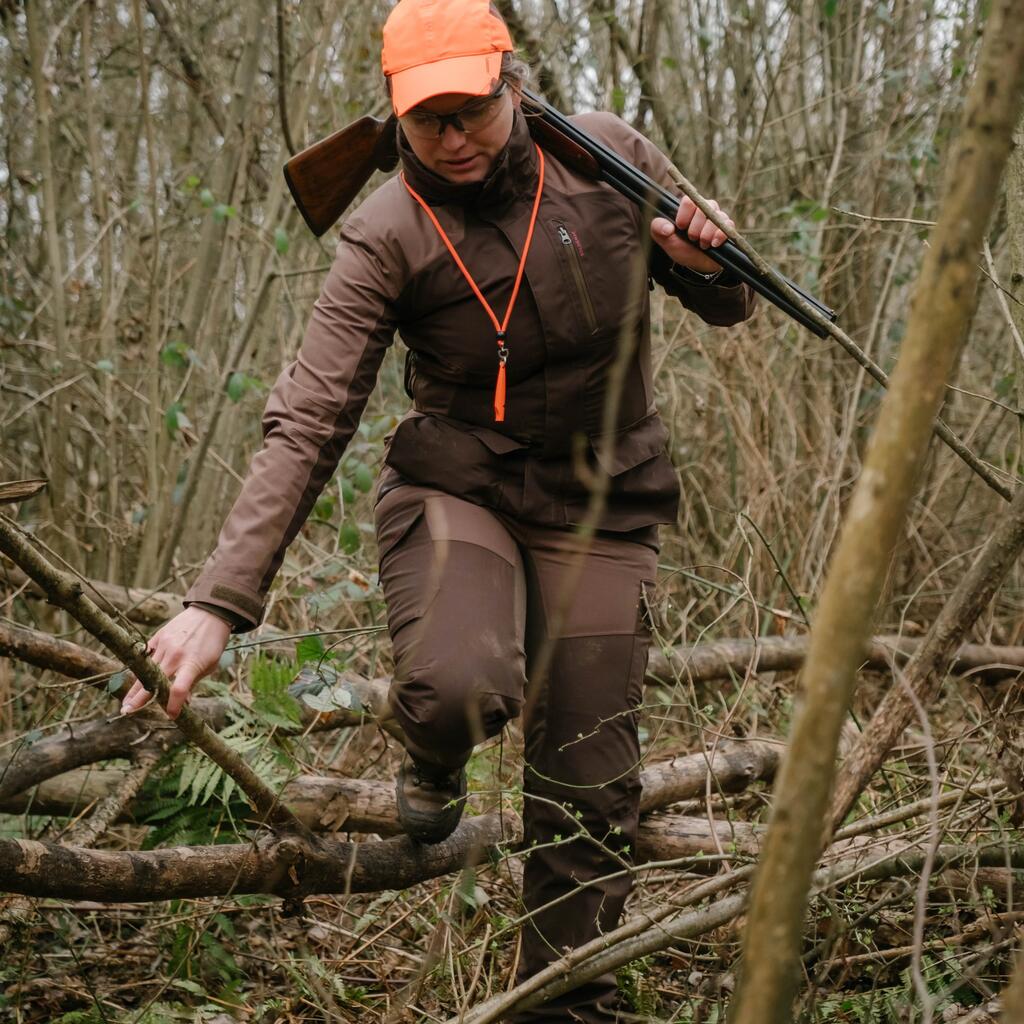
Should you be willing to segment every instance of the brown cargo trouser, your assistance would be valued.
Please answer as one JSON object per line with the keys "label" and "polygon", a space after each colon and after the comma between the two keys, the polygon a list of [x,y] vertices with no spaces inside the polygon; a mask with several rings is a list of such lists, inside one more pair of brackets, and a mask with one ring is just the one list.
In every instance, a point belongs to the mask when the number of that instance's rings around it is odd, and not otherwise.
{"label": "brown cargo trouser", "polygon": [[[523,711],[526,764],[523,781],[525,842],[539,847],[526,858],[523,897],[530,911],[579,890],[524,926],[519,977],[528,977],[570,949],[616,926],[631,884],[628,875],[577,889],[583,883],[620,870],[635,848],[640,790],[636,708],[640,703],[650,635],[647,623],[645,589],[655,578],[657,553],[653,546],[605,533],[593,538],[585,555],[572,531],[523,523],[437,490],[403,483],[383,495],[375,510],[383,586],[396,667],[389,700],[416,757],[453,768],[466,762],[475,744],[500,732],[506,722]],[[614,978],[609,974],[558,999],[555,1004],[515,1018],[522,1021],[606,1020],[613,1016]],[[528,683],[543,644],[556,641],[545,686]],[[567,601],[563,595],[566,576],[583,560],[579,578]],[[560,602],[565,611],[556,637],[549,628]],[[651,543],[656,531],[642,534]]]}

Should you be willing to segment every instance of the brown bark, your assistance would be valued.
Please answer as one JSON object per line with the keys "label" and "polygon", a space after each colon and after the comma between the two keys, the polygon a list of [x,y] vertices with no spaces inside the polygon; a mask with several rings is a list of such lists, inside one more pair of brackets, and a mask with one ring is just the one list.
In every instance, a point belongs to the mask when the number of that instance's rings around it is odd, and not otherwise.
{"label": "brown bark", "polygon": [[[660,649],[652,650],[647,671],[647,683],[668,682],[680,678],[697,683],[744,676],[748,670],[759,672],[798,670],[804,665],[811,638],[805,635],[751,639],[728,639],[674,648],[668,654]],[[949,664],[949,671],[994,681],[1018,675],[1024,670],[1024,647],[980,644],[963,644]],[[923,643],[923,639],[882,635],[871,639],[860,663],[860,668],[888,672],[895,665],[905,665]]]}
{"label": "brown bark", "polygon": [[[164,592],[129,587],[93,580],[84,580],[81,585],[97,602],[113,613],[118,613],[131,622],[143,625],[159,626],[183,610],[180,596]],[[0,562],[0,578],[6,586],[15,589],[27,586],[27,594],[31,597],[46,598],[45,590],[29,578],[21,569],[2,558]]]}
{"label": "brown bark", "polygon": [[120,716],[111,720],[101,719],[79,725],[62,725],[57,734],[18,749],[0,769],[0,803],[33,786],[75,768],[105,760],[131,756],[134,746],[147,738],[163,749],[181,742],[181,735],[165,715],[142,711],[130,716]]}
{"label": "brown bark", "polygon": [[[123,769],[73,771],[112,757],[130,757],[138,742],[152,734],[162,749],[180,740],[177,732],[157,713],[140,712],[131,716],[65,729],[73,735],[44,739],[16,754],[0,776],[0,813],[20,813],[30,807],[35,814],[70,815],[115,790],[123,778]],[[393,783],[325,776],[300,776],[286,784],[280,796],[308,828],[394,834],[399,831]],[[681,800],[704,796],[709,762],[705,754],[693,754],[649,766],[641,773],[643,814]],[[778,758],[777,748],[765,743],[753,743],[715,754],[712,792],[738,792],[760,778],[769,778]],[[224,725],[224,703],[211,701],[203,711],[217,727]],[[39,786],[31,795],[25,792],[30,786]]]}
{"label": "brown bark", "polygon": [[[140,790],[159,758],[158,753],[151,748],[138,753],[137,762],[131,771],[122,773],[119,781],[111,793],[102,799],[90,817],[72,827],[62,841],[64,845],[92,846],[115,820],[119,818]],[[0,903],[0,950],[4,947],[15,931],[32,921],[34,905],[23,896],[15,896]]]}
{"label": "brown bark", "polygon": [[289,835],[264,835],[251,843],[136,852],[97,851],[31,840],[0,840],[0,877],[6,890],[32,896],[144,902],[168,899],[265,893],[294,898],[320,893],[347,893],[399,889],[460,869],[484,848],[502,842],[514,829],[515,822],[493,815],[465,818],[450,838],[438,844],[420,845],[403,836],[378,842],[352,843],[324,837]]}
{"label": "brown bark", "polygon": [[753,740],[723,744],[713,755],[700,753],[681,756],[649,765],[642,772],[641,814],[682,800],[703,797],[708,787],[709,769],[711,773],[710,790],[712,794],[742,791],[755,781],[772,779],[781,754],[781,744]]}
{"label": "brown bark", "polygon": [[71,678],[81,679],[106,675],[119,671],[121,667],[116,661],[76,644],[55,638],[43,632],[9,625],[0,622],[0,656],[13,658],[38,668],[54,671]]}
{"label": "brown bark", "polygon": [[733,1006],[734,1024],[772,1024],[790,1020],[804,913],[826,813],[840,728],[848,712],[854,682],[894,546],[900,534],[965,325],[972,309],[976,280],[975,260],[994,204],[1019,111],[1024,80],[1024,24],[1009,0],[992,4],[977,72],[968,96],[956,151],[949,164],[939,218],[916,286],[906,337],[876,426],[817,611],[803,679],[806,693],[776,790],[771,823],[744,937],[744,970]]}

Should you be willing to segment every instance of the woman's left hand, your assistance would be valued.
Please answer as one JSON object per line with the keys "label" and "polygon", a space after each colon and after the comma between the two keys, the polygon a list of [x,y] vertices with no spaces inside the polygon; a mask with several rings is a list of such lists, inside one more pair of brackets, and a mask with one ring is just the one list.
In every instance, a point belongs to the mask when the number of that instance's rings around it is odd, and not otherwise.
{"label": "woman's left hand", "polygon": [[[667,254],[676,263],[701,273],[712,273],[721,269],[721,265],[702,251],[719,246],[727,239],[727,235],[711,221],[704,214],[689,197],[682,197],[675,220],[675,228],[667,218],[657,217],[651,222],[651,234],[653,239]],[[715,210],[730,227],[734,226],[733,221],[720,208],[715,200],[708,200],[708,204]],[[675,232],[676,226],[687,236],[689,242]]]}

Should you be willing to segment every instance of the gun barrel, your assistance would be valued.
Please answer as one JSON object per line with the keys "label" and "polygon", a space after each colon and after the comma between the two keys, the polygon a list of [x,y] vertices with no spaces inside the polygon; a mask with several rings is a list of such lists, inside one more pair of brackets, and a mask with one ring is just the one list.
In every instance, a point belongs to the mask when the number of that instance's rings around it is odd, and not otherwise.
{"label": "gun barrel", "polygon": [[[622,194],[643,208],[674,221],[678,203],[677,197],[613,151],[590,136],[536,94],[524,88],[523,95],[546,122],[592,156],[600,169],[601,178]],[[820,337],[827,337],[828,331],[797,307],[770,282],[764,278],[745,254],[732,242],[728,240],[714,250],[713,258],[792,318]],[[822,316],[832,323],[837,319],[836,313],[783,275],[783,280]]]}

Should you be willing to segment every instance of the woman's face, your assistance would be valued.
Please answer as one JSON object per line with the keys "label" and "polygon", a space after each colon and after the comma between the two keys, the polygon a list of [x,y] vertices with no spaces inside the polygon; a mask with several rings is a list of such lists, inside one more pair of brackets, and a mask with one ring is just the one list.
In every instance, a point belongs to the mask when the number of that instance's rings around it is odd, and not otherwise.
{"label": "woman's face", "polygon": [[[502,105],[498,116],[483,128],[468,134],[457,129],[451,124],[445,125],[442,136],[422,139],[406,131],[407,141],[420,161],[429,169],[447,180],[461,184],[482,181],[488,176],[498,155],[507,143],[511,133],[514,111],[519,102],[518,94],[507,88],[498,101]],[[435,96],[419,105],[417,109],[437,114],[450,114],[469,103],[479,101],[478,97],[457,92]]]}

